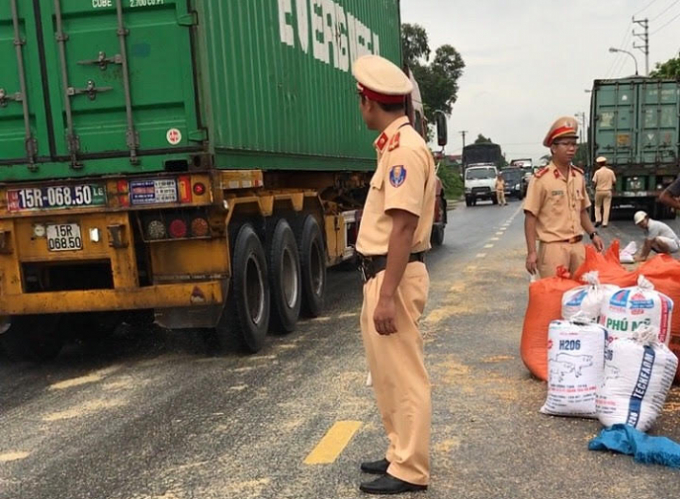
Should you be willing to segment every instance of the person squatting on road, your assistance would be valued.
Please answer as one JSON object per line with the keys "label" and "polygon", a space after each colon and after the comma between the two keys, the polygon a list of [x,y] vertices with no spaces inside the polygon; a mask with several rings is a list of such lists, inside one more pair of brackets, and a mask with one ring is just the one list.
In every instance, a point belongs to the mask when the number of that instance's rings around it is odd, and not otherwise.
{"label": "person squatting on road", "polygon": [[495,184],[495,188],[497,199],[499,206],[503,206],[507,205],[505,194],[505,181],[501,173],[499,172],[496,179]]}
{"label": "person squatting on road", "polygon": [[612,192],[616,182],[616,176],[613,170],[606,165],[608,159],[604,156],[600,156],[595,160],[599,167],[591,179],[595,187],[595,228],[599,227],[601,224],[604,229],[608,226],[612,200]]}
{"label": "person squatting on road", "polygon": [[640,252],[635,258],[636,261],[645,261],[650,253],[652,249],[658,253],[662,253],[666,254],[677,253],[680,248],[680,239],[676,233],[665,223],[651,219],[645,211],[637,211],[634,216],[634,223],[643,230],[645,234],[645,240]]}
{"label": "person squatting on road", "polygon": [[[573,117],[561,117],[551,127],[543,142],[544,146],[550,148],[552,160],[548,166],[537,172],[530,182],[524,206],[525,220],[525,234],[527,249],[526,269],[531,275],[539,274],[541,278],[555,276],[558,266],[563,266],[573,274],[583,262],[585,258],[585,247],[582,242],[584,229],[599,252],[605,248],[602,240],[593,226],[588,211],[591,204],[587,193],[583,171],[571,164],[578,146],[578,125]],[[537,239],[540,244],[537,252],[536,245]]]}
{"label": "person squatting on road", "polygon": [[360,490],[373,494],[395,494],[426,489],[430,478],[429,455],[431,415],[431,386],[424,362],[423,341],[417,325],[428,296],[429,278],[424,261],[424,253],[429,249],[435,202],[435,167],[432,155],[424,140],[411,126],[405,113],[404,100],[413,88],[412,83],[397,66],[378,56],[368,55],[357,59],[353,69],[360,95],[359,108],[367,128],[381,132],[374,144],[378,154],[377,168],[371,180],[356,245],[364,280],[361,331],[378,407],[389,442],[384,459],[361,463],[361,471],[381,475],[377,480],[361,483]]}

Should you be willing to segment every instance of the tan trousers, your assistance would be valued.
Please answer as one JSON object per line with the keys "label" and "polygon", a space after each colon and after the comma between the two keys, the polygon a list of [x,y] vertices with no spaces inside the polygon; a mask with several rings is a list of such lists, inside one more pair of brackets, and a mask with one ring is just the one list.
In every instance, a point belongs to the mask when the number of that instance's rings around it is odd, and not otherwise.
{"label": "tan trousers", "polygon": [[422,314],[427,298],[429,286],[429,278],[425,265],[419,261],[408,264],[396,295],[396,323],[397,333],[387,336],[380,335],[376,332],[373,319],[384,277],[383,271],[364,285],[364,298],[361,316],[362,335],[377,403],[389,441],[389,446],[385,457],[390,463],[388,474],[413,484],[426,485],[429,481],[429,456],[431,413],[431,387],[424,363],[423,340],[418,328],[418,321]]}
{"label": "tan trousers", "polygon": [[506,204],[505,192],[503,191],[496,191],[497,197],[497,198],[499,205],[502,205]]}
{"label": "tan trousers", "polygon": [[582,242],[574,243],[565,243],[559,242],[547,243],[541,242],[538,253],[538,270],[541,278],[556,276],[557,266],[563,266],[573,275],[578,268],[582,265],[585,260],[585,247]]}
{"label": "tan trousers", "polygon": [[[595,216],[596,222],[600,222],[604,225],[608,225],[609,221],[612,198],[612,191],[596,191],[595,196]],[[604,215],[602,213],[604,207]]]}

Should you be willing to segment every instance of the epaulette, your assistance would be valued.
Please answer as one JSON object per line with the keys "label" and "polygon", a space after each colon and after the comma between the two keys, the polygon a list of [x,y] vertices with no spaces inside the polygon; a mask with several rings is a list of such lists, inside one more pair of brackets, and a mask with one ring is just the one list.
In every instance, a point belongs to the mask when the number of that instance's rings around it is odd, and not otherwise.
{"label": "epaulette", "polygon": [[584,175],[584,171],[580,168],[572,165],[572,169],[578,172],[582,175]]}
{"label": "epaulette", "polygon": [[544,168],[535,173],[534,175],[536,178],[540,178],[544,175],[546,174],[549,169],[548,167],[544,167]]}
{"label": "epaulette", "polygon": [[391,139],[389,144],[388,151],[392,151],[400,147],[400,132],[397,132]]}

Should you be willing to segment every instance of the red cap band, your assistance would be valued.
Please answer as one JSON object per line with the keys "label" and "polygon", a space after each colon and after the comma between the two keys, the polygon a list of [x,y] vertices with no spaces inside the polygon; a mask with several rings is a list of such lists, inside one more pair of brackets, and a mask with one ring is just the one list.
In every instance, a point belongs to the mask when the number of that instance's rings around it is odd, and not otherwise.
{"label": "red cap band", "polygon": [[371,90],[363,85],[359,84],[358,86],[362,94],[366,97],[374,101],[379,102],[385,104],[396,104],[403,103],[405,99],[406,95],[389,95],[376,92]]}
{"label": "red cap band", "polygon": [[563,127],[557,128],[551,135],[549,141],[549,145],[553,145],[552,144],[555,138],[559,135],[561,135],[567,132],[570,132],[576,135],[576,131],[573,127],[565,126]]}

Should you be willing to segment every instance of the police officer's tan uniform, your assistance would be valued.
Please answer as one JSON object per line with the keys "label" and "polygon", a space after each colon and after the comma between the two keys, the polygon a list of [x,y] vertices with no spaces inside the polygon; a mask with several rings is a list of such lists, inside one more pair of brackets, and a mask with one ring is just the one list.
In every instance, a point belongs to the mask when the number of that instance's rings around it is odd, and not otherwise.
{"label": "police officer's tan uniform", "polygon": [[[585,260],[585,247],[583,243],[584,229],[581,222],[581,212],[591,206],[586,190],[585,179],[582,171],[573,165],[569,167],[567,179],[562,175],[555,164],[551,162],[548,166],[539,171],[529,183],[523,210],[536,216],[536,231],[539,242],[537,267],[540,275],[543,278],[555,275],[558,266],[564,266],[573,274]],[[565,126],[558,121],[553,125],[543,144],[549,147],[558,137],[573,136],[576,130],[575,122]]]}
{"label": "police officer's tan uniform", "polygon": [[495,185],[495,189],[497,197],[498,202],[500,206],[507,205],[505,194],[505,180],[499,175],[496,179]]}
{"label": "police officer's tan uniform", "polygon": [[[361,329],[377,402],[389,441],[386,458],[390,463],[387,474],[416,485],[427,485],[429,478],[429,456],[431,407],[429,378],[424,364],[423,341],[417,326],[428,296],[429,278],[424,262],[414,261],[408,263],[396,294],[396,334],[382,335],[377,333],[373,319],[378,302],[385,272],[380,272],[364,284],[364,298],[361,316]],[[434,216],[436,175],[433,157],[425,142],[410,125],[407,116],[398,119],[388,126],[375,142],[378,158],[378,166],[372,179],[361,222],[356,248],[361,255],[371,257],[387,255],[393,219],[386,213],[390,210],[404,210],[420,217],[410,246],[413,255],[430,249],[430,237]],[[359,59],[353,72],[360,83],[371,81],[373,91],[380,91],[380,81],[373,81],[370,62]]]}
{"label": "police officer's tan uniform", "polygon": [[612,191],[616,181],[616,175],[610,168],[606,166],[606,157],[598,157],[596,161],[600,166],[593,176],[592,181],[595,185],[595,215],[596,223],[602,223],[602,225],[607,226],[609,221],[612,199]]}

